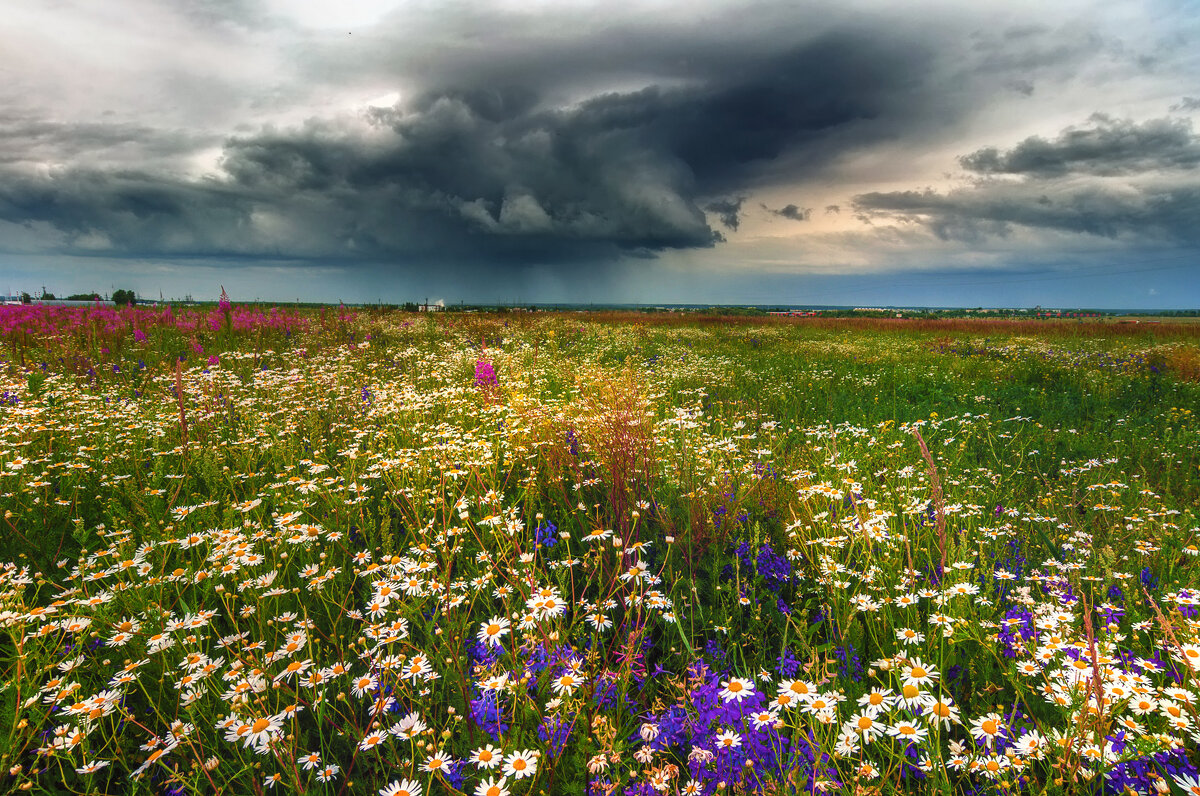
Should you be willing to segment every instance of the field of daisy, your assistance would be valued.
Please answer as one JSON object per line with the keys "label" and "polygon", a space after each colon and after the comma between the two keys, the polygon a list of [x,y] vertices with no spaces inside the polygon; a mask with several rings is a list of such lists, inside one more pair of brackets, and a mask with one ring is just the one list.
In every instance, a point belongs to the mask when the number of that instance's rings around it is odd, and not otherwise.
{"label": "field of daisy", "polygon": [[1141,329],[1027,322],[984,325],[723,320],[703,317],[270,310],[222,303],[199,308],[1,307],[0,422],[0,788],[31,793],[257,794],[676,794],[907,793],[1200,794],[1200,381],[1200,326]]}

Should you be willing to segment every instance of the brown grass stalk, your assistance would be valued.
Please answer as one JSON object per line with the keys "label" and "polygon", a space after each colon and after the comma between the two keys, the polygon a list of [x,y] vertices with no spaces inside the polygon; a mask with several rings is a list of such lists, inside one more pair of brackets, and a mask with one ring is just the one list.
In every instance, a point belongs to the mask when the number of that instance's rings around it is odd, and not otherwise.
{"label": "brown grass stalk", "polygon": [[945,572],[947,553],[945,506],[944,495],[936,466],[932,456],[919,430],[914,428],[913,433],[917,440],[921,451],[927,465],[931,481],[932,496],[934,504],[940,556],[940,565],[939,576]]}

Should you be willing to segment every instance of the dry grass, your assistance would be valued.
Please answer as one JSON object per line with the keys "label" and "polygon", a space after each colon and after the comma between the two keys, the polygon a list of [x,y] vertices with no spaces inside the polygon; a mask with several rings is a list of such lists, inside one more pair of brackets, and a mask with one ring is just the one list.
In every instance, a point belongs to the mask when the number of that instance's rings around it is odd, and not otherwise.
{"label": "dry grass", "polygon": [[1200,381],[1200,348],[1193,346],[1180,346],[1171,349],[1164,354],[1165,363],[1169,371],[1178,378],[1185,381]]}

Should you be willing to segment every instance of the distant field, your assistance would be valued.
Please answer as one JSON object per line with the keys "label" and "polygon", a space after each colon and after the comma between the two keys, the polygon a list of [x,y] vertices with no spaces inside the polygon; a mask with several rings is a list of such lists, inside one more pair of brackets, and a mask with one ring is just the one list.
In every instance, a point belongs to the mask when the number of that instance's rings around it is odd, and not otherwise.
{"label": "distant field", "polygon": [[290,311],[226,306],[185,309],[0,307],[5,348],[0,403],[0,563],[0,732],[4,787],[44,793],[261,793],[270,790],[376,794],[927,793],[1159,793],[1200,774],[1200,568],[1200,327],[1191,318],[1149,325],[1066,321],[727,318],[635,313],[427,314],[329,309]]}
{"label": "distant field", "polygon": [[1142,335],[1158,337],[1197,336],[1197,318],[1144,316],[1134,318],[1112,317],[1089,319],[1055,318],[1035,319],[1013,319],[985,317],[931,319],[911,317],[859,317],[847,318],[812,316],[730,316],[717,313],[667,313],[596,312],[570,314],[580,318],[600,322],[622,322],[658,325],[745,325],[779,324],[800,326],[923,331],[948,331],[1067,335],[1072,336],[1110,335]]}

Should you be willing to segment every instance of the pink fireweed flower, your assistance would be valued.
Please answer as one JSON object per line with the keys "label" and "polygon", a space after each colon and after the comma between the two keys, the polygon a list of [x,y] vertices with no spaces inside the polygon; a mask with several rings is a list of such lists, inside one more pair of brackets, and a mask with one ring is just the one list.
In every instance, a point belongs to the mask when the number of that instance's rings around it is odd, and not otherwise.
{"label": "pink fireweed flower", "polygon": [[481,359],[476,361],[475,374],[475,386],[482,389],[498,386],[498,380],[493,365],[487,360]]}

